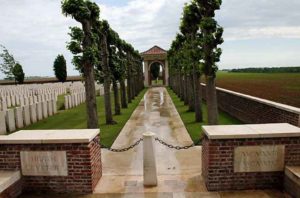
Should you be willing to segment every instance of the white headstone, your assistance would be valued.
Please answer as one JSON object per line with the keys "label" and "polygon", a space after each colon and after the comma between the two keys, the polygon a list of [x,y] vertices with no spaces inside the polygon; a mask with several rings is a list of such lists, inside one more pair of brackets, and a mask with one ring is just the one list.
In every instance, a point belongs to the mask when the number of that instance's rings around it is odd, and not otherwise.
{"label": "white headstone", "polygon": [[17,107],[13,110],[15,110],[16,126],[18,129],[19,127],[19,129],[24,127],[23,112],[23,111],[22,107]]}
{"label": "white headstone", "polygon": [[6,111],[7,109],[7,104],[5,99],[2,99],[2,106],[1,104],[2,108],[2,111]]}
{"label": "white headstone", "polygon": [[66,110],[70,108],[69,107],[68,96],[64,96],[64,102],[65,108]]}
{"label": "white headstone", "polygon": [[16,129],[15,119],[14,110],[12,109],[8,109],[6,112],[6,121],[7,127],[9,132],[14,132]]}
{"label": "white headstone", "polygon": [[47,102],[48,108],[48,112],[49,116],[52,116],[53,114],[53,105],[51,100],[48,100]]}
{"label": "white headstone", "polygon": [[30,114],[31,122],[33,123],[37,122],[37,115],[36,104],[31,104],[30,107]]}
{"label": "white headstone", "polygon": [[42,120],[43,118],[42,103],[43,102],[38,102],[37,105],[37,120]]}
{"label": "white headstone", "polygon": [[24,107],[23,105],[23,113],[24,125],[27,126],[31,124],[30,113],[29,105],[25,105]]}
{"label": "white headstone", "polygon": [[53,114],[56,114],[57,112],[57,107],[56,100],[55,99],[51,101],[52,103]]}
{"label": "white headstone", "polygon": [[11,97],[10,96],[6,96],[6,99],[7,107],[11,107],[12,103],[11,105]]}
{"label": "white headstone", "polygon": [[43,101],[42,104],[43,118],[47,118],[48,116],[48,108],[47,101]]}
{"label": "white headstone", "polygon": [[6,123],[6,111],[0,111],[0,135],[5,135],[7,134]]}

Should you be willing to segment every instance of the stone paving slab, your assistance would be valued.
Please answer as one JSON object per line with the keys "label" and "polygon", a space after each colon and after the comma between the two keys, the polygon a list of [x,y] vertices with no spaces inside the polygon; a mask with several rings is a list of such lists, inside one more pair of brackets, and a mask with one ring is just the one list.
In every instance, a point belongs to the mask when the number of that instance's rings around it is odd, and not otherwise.
{"label": "stone paving slab", "polygon": [[[227,192],[207,192],[201,173],[201,165],[202,147],[199,146],[184,150],[179,151],[165,147],[157,142],[155,143],[158,178],[158,186],[149,188],[143,187],[143,153],[141,144],[130,151],[119,153],[115,153],[102,149],[103,176],[94,191],[94,195],[86,196],[88,198],[100,197],[133,198],[179,198],[183,197],[192,198],[249,198],[259,197],[266,198],[283,198],[287,196],[278,191],[249,191]],[[113,144],[112,148],[121,148],[126,147],[132,144],[141,137],[144,132],[149,131],[155,133],[157,137],[175,145],[190,145],[192,141],[166,89],[161,87],[150,88]]]}

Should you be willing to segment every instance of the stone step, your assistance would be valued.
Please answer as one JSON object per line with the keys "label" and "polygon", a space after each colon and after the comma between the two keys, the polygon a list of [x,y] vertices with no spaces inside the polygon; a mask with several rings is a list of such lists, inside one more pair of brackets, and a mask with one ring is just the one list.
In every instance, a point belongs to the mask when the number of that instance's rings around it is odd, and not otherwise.
{"label": "stone step", "polygon": [[18,185],[19,180],[20,182],[21,176],[20,171],[1,171],[0,169],[0,197],[14,197],[18,196],[21,192],[22,190],[20,185]]}
{"label": "stone step", "polygon": [[286,166],[285,169],[285,177],[284,184],[286,192],[287,192],[294,197],[299,198],[300,198],[300,166]]}

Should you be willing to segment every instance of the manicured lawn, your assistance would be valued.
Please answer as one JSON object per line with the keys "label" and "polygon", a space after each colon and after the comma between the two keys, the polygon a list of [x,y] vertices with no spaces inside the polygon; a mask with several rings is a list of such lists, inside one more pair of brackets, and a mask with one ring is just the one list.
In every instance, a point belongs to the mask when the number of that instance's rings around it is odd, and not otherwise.
{"label": "manicured lawn", "polygon": [[[202,137],[203,132],[201,128],[201,126],[207,124],[207,109],[205,104],[202,105],[204,122],[200,123],[197,123],[193,120],[195,120],[194,116],[194,112],[189,112],[187,111],[188,107],[184,105],[184,102],[180,101],[180,99],[169,87],[167,90],[171,97],[175,106],[176,106],[177,110],[180,115],[182,120],[184,123],[187,130],[191,137],[194,142],[198,141],[200,137]],[[241,124],[241,122],[224,112],[219,112],[219,125],[237,124]]]}
{"label": "manicured lawn", "polygon": [[[101,144],[107,146],[111,146],[114,141],[125,124],[130,117],[132,113],[138,105],[140,101],[146,92],[145,88],[129,105],[127,109],[122,109],[122,115],[114,116],[114,120],[118,123],[115,125],[106,125],[105,122],[104,97],[102,96],[97,97],[97,102],[98,114],[100,126],[100,132]],[[85,103],[75,108],[68,110],[64,111],[60,111],[55,115],[43,120],[36,123],[25,128],[23,128],[27,130],[42,129],[85,129],[87,124],[86,123],[86,112]],[[111,105],[114,107],[114,104]],[[61,100],[59,97],[59,101]]]}

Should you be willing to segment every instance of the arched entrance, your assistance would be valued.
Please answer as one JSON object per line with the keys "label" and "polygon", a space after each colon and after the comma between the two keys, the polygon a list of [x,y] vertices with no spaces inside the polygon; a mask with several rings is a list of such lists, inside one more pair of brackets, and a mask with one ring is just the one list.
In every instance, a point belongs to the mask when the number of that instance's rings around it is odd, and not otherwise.
{"label": "arched entrance", "polygon": [[[166,85],[165,78],[165,66],[163,62],[159,61],[153,61],[149,63],[148,75],[149,79],[148,83],[150,87],[151,86],[156,85],[156,86],[161,85]],[[157,75],[157,79],[155,78]],[[157,70],[158,68],[158,72]]]}
{"label": "arched entrance", "polygon": [[151,67],[155,64],[160,64],[162,69],[160,75],[161,75],[162,85],[167,86],[168,86],[169,73],[168,72],[167,52],[167,51],[157,46],[155,46],[140,54],[143,57],[144,67],[144,85],[147,87],[152,86],[152,79],[153,81],[151,74]]}

